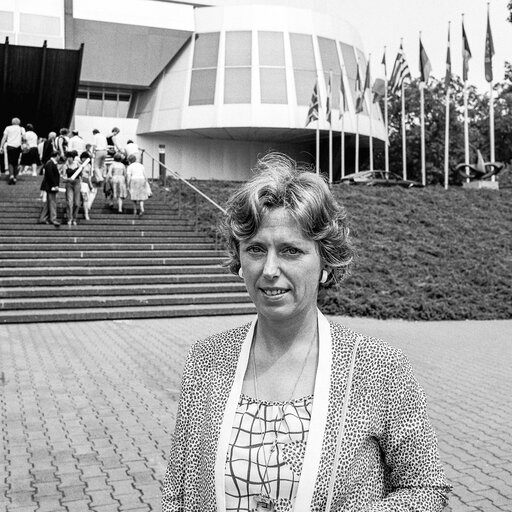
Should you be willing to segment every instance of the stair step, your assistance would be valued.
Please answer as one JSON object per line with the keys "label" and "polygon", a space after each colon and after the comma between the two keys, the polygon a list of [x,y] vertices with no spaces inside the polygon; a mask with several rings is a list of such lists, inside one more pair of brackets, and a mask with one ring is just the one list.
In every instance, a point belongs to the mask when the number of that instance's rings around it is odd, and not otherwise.
{"label": "stair step", "polygon": [[121,230],[117,229],[113,232],[89,230],[91,231],[80,231],[64,228],[56,229],[52,226],[42,225],[33,229],[21,230],[0,230],[0,240],[3,242],[9,242],[13,240],[22,240],[28,237],[36,237],[48,240],[62,239],[91,241],[91,239],[96,240],[119,238],[134,240],[144,240],[145,242],[150,239],[183,240],[212,240],[205,233],[190,231],[153,231],[139,230],[135,229],[131,231]]}
{"label": "stair step", "polygon": [[121,265],[146,266],[151,265],[170,266],[191,265],[189,266],[202,265],[209,265],[220,264],[223,258],[217,257],[174,257],[154,258],[150,257],[130,258],[113,258],[52,258],[48,259],[44,258],[24,259],[5,259],[1,260],[1,267],[43,267],[53,269],[54,265],[65,266],[80,266],[84,267],[95,266],[117,266]]}
{"label": "stair step", "polygon": [[216,283],[239,282],[239,278],[227,272],[222,268],[217,269],[213,268],[205,269],[202,273],[194,269],[195,274],[190,274],[190,266],[180,272],[172,272],[174,268],[166,274],[158,273],[158,269],[136,273],[132,271],[130,275],[119,272],[108,272],[109,269],[98,269],[103,271],[89,275],[80,267],[74,274],[61,271],[54,275],[48,277],[48,271],[38,273],[27,273],[21,278],[17,272],[11,277],[0,278],[1,289],[6,290],[11,287],[17,288],[42,287],[59,287],[103,285],[110,285],[114,287],[118,285],[144,286],[157,285],[165,285],[189,283]]}
{"label": "stair step", "polygon": [[218,293],[167,294],[151,295],[139,295],[103,296],[39,298],[12,298],[0,300],[0,311],[36,309],[75,308],[114,307],[151,306],[220,303],[228,302],[233,303],[246,302],[250,301],[249,297],[246,292],[223,292],[222,294]]}
{"label": "stair step", "polygon": [[27,261],[32,259],[37,260],[37,265],[46,260],[53,259],[54,262],[67,261],[102,259],[114,259],[119,262],[121,258],[131,262],[134,258],[146,260],[149,257],[167,259],[186,258],[192,260],[200,259],[202,262],[206,258],[219,258],[225,255],[223,251],[209,250],[194,250],[190,249],[180,250],[160,250],[156,249],[142,250],[138,249],[128,250],[110,250],[106,248],[105,250],[90,250],[80,251],[73,248],[69,248],[64,251],[53,251],[41,248],[40,250],[25,251],[21,250],[16,252],[0,250],[0,265],[4,265],[4,262],[9,262],[6,266],[12,265],[14,261]]}
{"label": "stair step", "polygon": [[[164,222],[153,222],[149,219],[143,220],[126,219],[128,220],[121,222],[109,222],[79,221],[78,226],[71,226],[64,222],[58,229],[70,233],[79,233],[89,231],[121,231],[132,232],[141,230],[147,232],[185,232],[194,230],[194,226],[185,224],[175,225],[169,225]],[[0,223],[0,233],[16,231],[18,233],[34,230],[46,230],[52,232],[56,230],[55,226],[48,224],[40,224],[36,221],[32,222],[21,222],[13,221],[8,223]]]}
{"label": "stair step", "polygon": [[236,315],[255,314],[255,309],[253,303],[225,303],[223,304],[194,304],[170,306],[120,307],[106,308],[76,308],[45,310],[41,309],[14,311],[0,311],[0,323],[17,323],[63,321],[81,321],[111,319],[150,318],[165,318],[191,316],[230,315]]}
{"label": "stair step", "polygon": [[[160,240],[156,243],[142,242],[137,238],[135,242],[131,239],[127,239],[126,243],[86,243],[74,242],[75,238],[63,243],[59,243],[45,242],[45,239],[34,241],[26,244],[24,240],[16,244],[8,243],[0,243],[0,254],[7,252],[25,255],[34,252],[38,254],[46,253],[46,251],[59,251],[61,256],[62,251],[70,252],[73,251],[89,252],[94,251],[178,251],[215,251],[215,243],[165,243]],[[32,249],[36,246],[41,249],[35,251]]]}
{"label": "stair step", "polygon": [[30,283],[26,286],[0,287],[0,299],[10,299],[52,297],[74,297],[134,295],[160,295],[202,293],[241,292],[245,292],[245,286],[241,281],[225,282],[209,282],[156,284],[151,284],[140,279],[140,283],[126,284],[121,284],[117,281],[110,285],[101,284],[97,285],[85,284],[80,285],[74,284],[68,284],[45,286],[35,286]]}

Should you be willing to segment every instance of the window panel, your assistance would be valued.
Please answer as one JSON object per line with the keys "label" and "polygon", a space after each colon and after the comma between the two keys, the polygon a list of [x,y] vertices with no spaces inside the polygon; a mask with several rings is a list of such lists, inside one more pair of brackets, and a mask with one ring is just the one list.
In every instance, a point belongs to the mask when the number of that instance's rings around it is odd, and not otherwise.
{"label": "window panel", "polygon": [[355,80],[357,72],[357,62],[354,50],[352,46],[340,42],[340,46],[344,63],[345,71],[349,79]]}
{"label": "window panel", "polygon": [[286,76],[284,68],[260,68],[261,94],[261,103],[283,104],[287,103]]}
{"label": "window panel", "polygon": [[295,70],[294,72],[297,100],[297,105],[309,105],[311,98],[316,79],[316,71],[300,70]]}
{"label": "window panel", "polygon": [[75,106],[74,114],[77,115],[87,115],[87,99],[85,99],[80,97],[76,99]]}
{"label": "window panel", "polygon": [[192,70],[189,105],[205,105],[214,103],[216,73],[216,69],[205,69],[203,70]]}
{"label": "window panel", "polygon": [[[332,73],[332,81],[331,83],[333,106],[335,109],[339,108],[339,93],[341,77],[341,74],[336,73]],[[329,80],[329,73],[325,71],[324,76],[326,88]]]}
{"label": "window panel", "polygon": [[0,11],[0,30],[5,31],[13,31],[13,14],[12,12]]}
{"label": "window panel", "polygon": [[264,31],[258,32],[259,50],[259,62],[260,66],[274,66],[283,67],[285,66],[283,33],[279,32],[269,32]]}
{"label": "window panel", "polygon": [[107,94],[105,96],[105,100],[103,106],[103,116],[106,117],[117,117],[117,95],[113,95],[115,99],[114,100],[110,99],[107,99]]}
{"label": "window panel", "polygon": [[336,48],[336,42],[331,39],[327,39],[322,37],[318,37],[318,41],[320,54],[322,62],[322,66],[325,73],[331,70],[335,73],[340,73],[341,71],[340,65]]}
{"label": "window panel", "polygon": [[225,80],[224,103],[228,104],[239,103],[251,103],[251,68],[229,68],[225,70]]}
{"label": "window panel", "polygon": [[127,118],[128,116],[129,107],[130,103],[129,101],[119,101],[118,106],[118,115],[116,115],[120,118]]}
{"label": "window panel", "polygon": [[44,16],[32,14],[20,13],[20,32],[50,35],[56,36],[60,36],[60,20],[58,17]]}
{"label": "window panel", "polygon": [[226,67],[239,66],[251,66],[252,36],[251,32],[247,31],[241,31],[237,32],[226,32],[226,41],[225,64]]}
{"label": "window panel", "polygon": [[219,40],[219,33],[206,33],[204,34],[198,34],[195,41],[193,64],[193,68],[210,68],[217,67]]}
{"label": "window panel", "polygon": [[97,99],[89,98],[88,102],[87,111],[88,115],[93,116],[102,116],[102,108],[103,100],[101,99]]}
{"label": "window panel", "polygon": [[293,68],[297,70],[308,70],[312,71],[316,70],[316,65],[315,61],[312,37],[310,35],[290,33],[290,38],[291,50],[292,54]]}

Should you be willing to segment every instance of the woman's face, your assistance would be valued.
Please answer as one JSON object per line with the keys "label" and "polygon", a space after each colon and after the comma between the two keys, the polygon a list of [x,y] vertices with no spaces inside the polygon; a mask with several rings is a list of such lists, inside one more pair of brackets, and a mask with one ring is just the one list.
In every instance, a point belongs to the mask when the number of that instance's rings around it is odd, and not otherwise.
{"label": "woman's face", "polygon": [[285,208],[276,208],[265,214],[259,230],[251,239],[240,242],[240,261],[246,286],[259,314],[271,320],[283,321],[305,316],[310,313],[316,314],[317,296],[322,264],[316,242],[304,237],[300,226]]}

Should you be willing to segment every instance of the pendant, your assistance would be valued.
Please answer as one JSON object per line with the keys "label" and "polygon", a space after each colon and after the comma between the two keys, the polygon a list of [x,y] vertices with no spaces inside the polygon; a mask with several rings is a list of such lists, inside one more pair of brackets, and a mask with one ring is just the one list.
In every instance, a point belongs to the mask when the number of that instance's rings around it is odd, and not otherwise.
{"label": "pendant", "polygon": [[274,509],[274,504],[273,500],[269,497],[261,494],[256,496],[255,495],[256,512],[268,512],[268,511],[272,512]]}

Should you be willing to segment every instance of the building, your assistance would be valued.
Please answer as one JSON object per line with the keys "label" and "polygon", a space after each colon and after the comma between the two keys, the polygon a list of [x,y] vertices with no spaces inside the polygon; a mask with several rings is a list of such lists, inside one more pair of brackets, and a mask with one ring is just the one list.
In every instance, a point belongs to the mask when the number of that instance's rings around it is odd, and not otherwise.
{"label": "building", "polygon": [[339,115],[339,92],[342,75],[348,99],[348,111],[343,115],[347,172],[353,169],[355,131],[359,131],[361,143],[360,162],[364,167],[370,130],[376,144],[382,145],[385,135],[382,115],[367,92],[362,115],[355,116],[357,66],[364,77],[366,60],[357,31],[332,13],[306,7],[312,2],[288,0],[281,5],[238,2],[234,5],[208,5],[197,3],[154,0],[45,0],[44,9],[38,0],[0,0],[0,37],[8,36],[11,44],[38,46],[47,41],[48,46],[75,49],[84,44],[81,76],[74,112],[73,124],[85,139],[92,138],[92,128],[107,133],[114,126],[119,126],[121,143],[132,138],[150,154],[157,156],[159,146],[165,146],[167,164],[184,176],[202,179],[247,179],[257,155],[272,149],[285,152],[301,160],[314,161],[316,122],[305,127],[308,108],[317,76],[320,99],[321,169],[328,170],[328,123],[325,115],[328,83],[331,76],[334,177],[340,174],[341,121]]}

